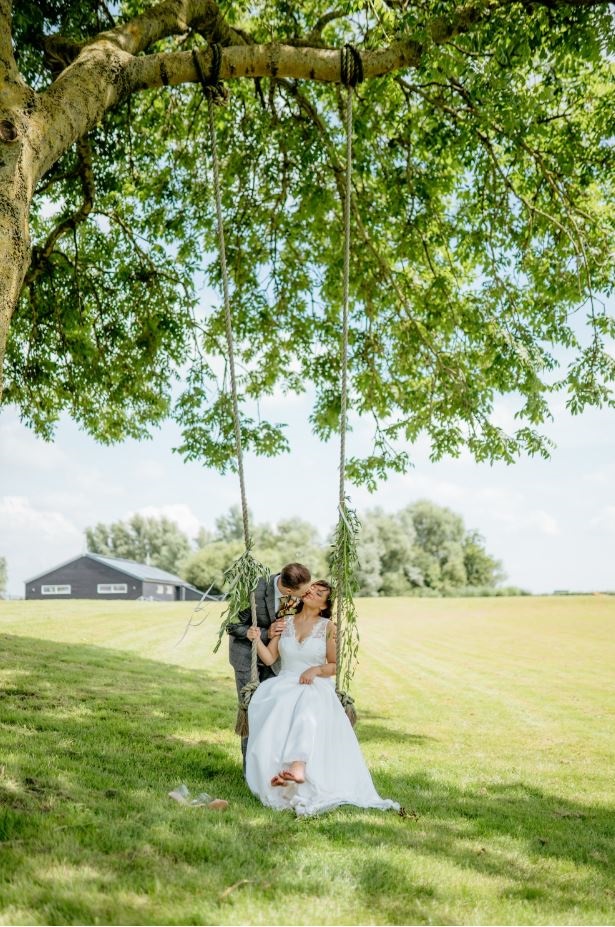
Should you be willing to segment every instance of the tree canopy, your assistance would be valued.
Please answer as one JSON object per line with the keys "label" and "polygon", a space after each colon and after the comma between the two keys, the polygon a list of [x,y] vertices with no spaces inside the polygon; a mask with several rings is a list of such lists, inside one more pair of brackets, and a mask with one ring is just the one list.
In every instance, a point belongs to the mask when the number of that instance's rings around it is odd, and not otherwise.
{"label": "tree canopy", "polygon": [[387,514],[377,507],[361,516],[361,529],[358,551],[360,563],[359,574],[359,594],[393,596],[417,594],[456,594],[473,589],[482,592],[495,589],[504,577],[502,565],[486,551],[484,539],[476,530],[466,530],[462,517],[449,509],[423,499],[392,514]]}
{"label": "tree canopy", "polygon": [[[420,500],[394,513],[386,513],[378,507],[361,514],[358,544],[359,567],[357,577],[357,593],[363,596],[441,595],[496,592],[504,576],[501,563],[487,552],[484,539],[477,531],[466,529],[461,516],[449,509],[426,500]],[[314,578],[324,578],[328,575],[327,552],[332,539],[323,542],[314,526],[300,519],[286,519],[272,526],[266,523],[253,524],[254,551],[258,559],[274,572],[287,562],[300,561],[308,566]],[[178,568],[185,579],[204,590],[212,585],[215,592],[222,592],[224,573],[243,549],[243,527],[240,507],[235,506],[217,520],[214,534],[199,534],[198,550],[188,556]],[[502,594],[510,594],[512,590],[500,588]]]}
{"label": "tree canopy", "polygon": [[177,573],[181,563],[190,552],[190,542],[175,522],[165,517],[146,517],[136,513],[127,521],[118,521],[108,525],[101,523],[86,529],[86,538],[88,550],[101,555],[132,560],[154,566],[172,573]]}
{"label": "tree canopy", "polygon": [[[287,562],[304,562],[311,571],[314,578],[325,578],[328,573],[326,550],[316,528],[306,521],[296,518],[283,519],[273,526],[267,523],[255,523],[250,515],[255,557],[272,571],[276,571]],[[233,505],[227,513],[216,520],[216,528],[213,534],[200,533],[197,539],[198,550],[185,559],[181,566],[181,575],[190,582],[204,590],[213,584],[213,591],[222,593],[224,585],[224,574],[243,550],[244,540],[241,507]]]}
{"label": "tree canopy", "polygon": [[[0,228],[12,250],[0,273],[0,358],[7,337],[3,402],[17,404],[25,421],[48,438],[65,411],[98,439],[107,442],[144,434],[168,415],[181,424],[184,455],[223,470],[232,465],[234,450],[221,305],[204,287],[220,288],[206,115],[190,50],[198,49],[206,73],[213,59],[208,42],[222,45],[221,78],[229,99],[216,113],[246,447],[267,455],[286,449],[283,425],[260,419],[257,402],[271,393],[313,390],[312,428],[325,439],[338,428],[340,397],[341,205],[345,94],[339,83],[339,48],[351,41],[361,53],[366,79],[355,94],[350,362],[351,414],[374,421],[373,451],[348,463],[351,479],[369,483],[409,464],[408,445],[426,434],[435,459],[467,447],[477,460],[513,459],[522,452],[549,454],[541,427],[550,416],[549,398],[559,390],[573,412],[613,401],[614,362],[604,344],[615,332],[601,300],[613,287],[613,23],[607,4],[590,0],[467,0],[399,0],[221,3],[199,0],[93,2],[20,0],[12,12],[9,0],[0,0]],[[510,395],[517,404],[517,429],[506,434],[492,417],[497,396]]]}

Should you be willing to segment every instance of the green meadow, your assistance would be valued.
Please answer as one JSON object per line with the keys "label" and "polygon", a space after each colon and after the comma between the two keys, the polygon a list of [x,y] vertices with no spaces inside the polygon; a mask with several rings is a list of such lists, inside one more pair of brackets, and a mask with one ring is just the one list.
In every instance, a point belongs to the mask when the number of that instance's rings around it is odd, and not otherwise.
{"label": "green meadow", "polygon": [[[562,598],[360,600],[361,653],[354,689],[361,717],[356,730],[381,795],[401,801],[406,815],[346,808],[306,821],[264,809],[247,791],[242,780],[239,745],[234,732],[234,687],[224,648],[212,654],[221,606],[211,605],[208,619],[178,644],[192,609],[188,603],[0,602],[0,924],[611,924],[615,922],[615,597]],[[166,796],[180,782],[231,802],[226,812],[180,806]]]}

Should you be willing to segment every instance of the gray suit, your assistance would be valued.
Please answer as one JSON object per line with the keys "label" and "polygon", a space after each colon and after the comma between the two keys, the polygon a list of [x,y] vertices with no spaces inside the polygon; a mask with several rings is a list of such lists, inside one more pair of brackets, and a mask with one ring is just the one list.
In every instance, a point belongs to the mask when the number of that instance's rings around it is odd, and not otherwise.
{"label": "gray suit", "polygon": [[[250,681],[252,643],[247,637],[247,633],[252,624],[251,608],[247,608],[240,613],[238,622],[227,626],[227,632],[229,636],[229,661],[235,672],[238,696],[242,687]],[[257,623],[261,630],[261,640],[266,646],[269,642],[268,630],[275,618],[275,576],[271,576],[269,580],[259,579],[255,592]],[[258,663],[259,677],[260,681],[277,674],[279,667],[277,663],[272,667],[265,666],[259,659]]]}
{"label": "gray suit", "polygon": [[[229,637],[229,661],[234,670],[238,696],[243,686],[250,682],[252,643],[247,637],[247,632],[252,624],[251,608],[247,608],[240,613],[238,622],[228,625],[227,630]],[[261,630],[261,640],[266,646],[269,641],[268,629],[275,618],[275,591],[274,584],[277,576],[272,576],[268,581],[264,579],[259,580],[255,592],[257,623]],[[279,662],[270,667],[258,660],[259,681],[261,682],[277,674],[279,667]],[[245,774],[245,761],[247,742],[247,738],[242,738],[241,746]]]}

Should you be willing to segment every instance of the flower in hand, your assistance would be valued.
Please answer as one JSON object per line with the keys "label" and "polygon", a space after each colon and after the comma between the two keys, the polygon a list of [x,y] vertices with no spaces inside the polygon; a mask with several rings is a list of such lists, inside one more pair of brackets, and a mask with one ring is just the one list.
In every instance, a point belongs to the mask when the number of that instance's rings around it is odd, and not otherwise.
{"label": "flower in hand", "polygon": [[251,626],[248,630],[246,635],[249,640],[252,641],[256,639],[260,639],[261,635],[261,630],[259,627],[255,627]]}
{"label": "flower in hand", "polygon": [[300,676],[299,681],[302,684],[312,684],[314,680],[319,674],[319,667],[315,666],[308,669]]}

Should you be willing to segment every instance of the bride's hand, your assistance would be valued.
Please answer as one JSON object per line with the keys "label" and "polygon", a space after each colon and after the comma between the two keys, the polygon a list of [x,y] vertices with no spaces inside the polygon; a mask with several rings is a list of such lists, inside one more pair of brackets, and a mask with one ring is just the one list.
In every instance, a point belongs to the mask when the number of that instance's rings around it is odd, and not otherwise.
{"label": "bride's hand", "polygon": [[260,639],[261,635],[261,630],[259,627],[255,627],[251,626],[247,631],[247,638],[251,641],[256,639]]}
{"label": "bride's hand", "polygon": [[308,669],[300,676],[299,681],[302,684],[312,684],[314,680],[319,674],[319,667],[312,667]]}

